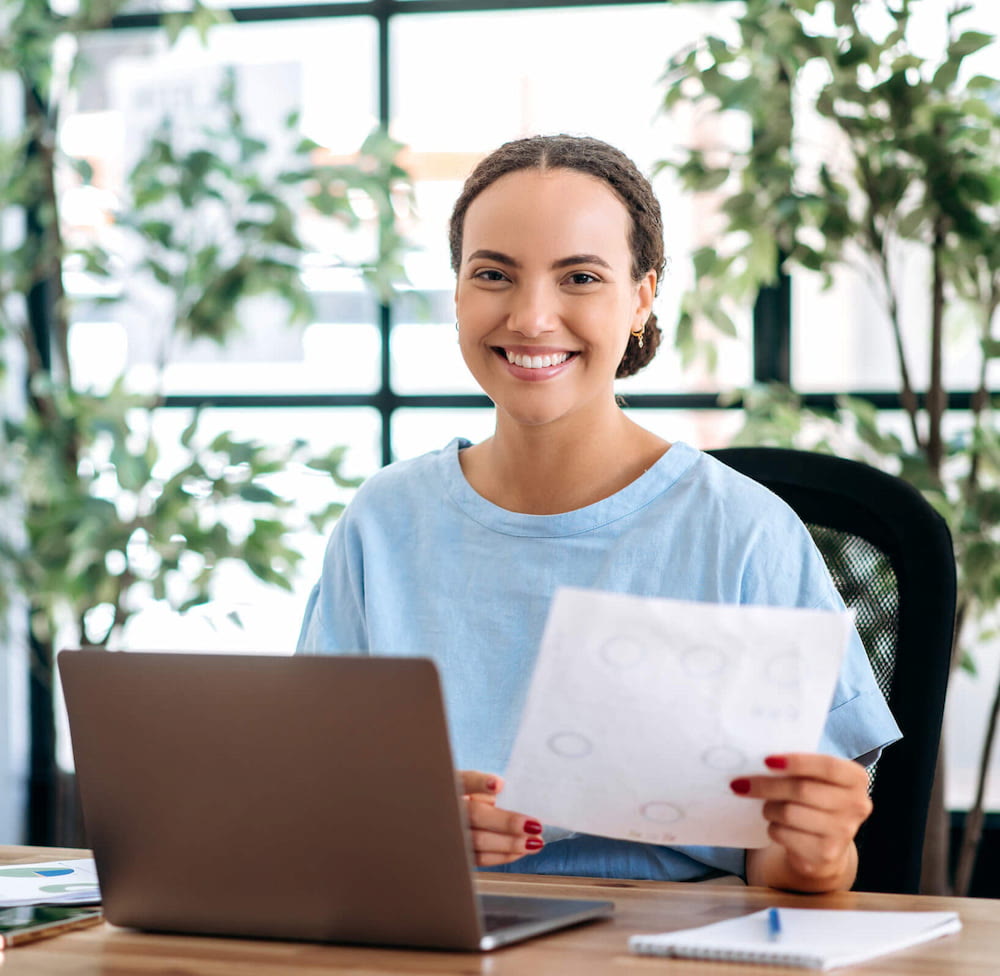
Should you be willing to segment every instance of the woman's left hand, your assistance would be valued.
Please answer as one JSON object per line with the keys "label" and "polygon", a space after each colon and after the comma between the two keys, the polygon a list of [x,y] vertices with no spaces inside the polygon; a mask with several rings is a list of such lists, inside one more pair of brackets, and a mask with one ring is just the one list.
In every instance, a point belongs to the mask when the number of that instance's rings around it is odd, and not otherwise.
{"label": "woman's left hand", "polygon": [[857,868],[857,854],[854,839],[858,829],[872,811],[866,768],[853,761],[819,754],[793,753],[767,757],[765,764],[779,775],[754,776],[733,780],[731,787],[735,793],[764,800],[763,815],[767,821],[771,846],[747,851],[747,879],[749,884],[815,892],[848,889],[853,884]]}

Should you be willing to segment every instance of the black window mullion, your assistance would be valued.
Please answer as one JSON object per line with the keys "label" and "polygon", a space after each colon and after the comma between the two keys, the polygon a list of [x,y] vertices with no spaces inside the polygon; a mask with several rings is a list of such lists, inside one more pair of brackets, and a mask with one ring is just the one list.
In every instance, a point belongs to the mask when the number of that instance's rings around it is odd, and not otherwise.
{"label": "black window mullion", "polygon": [[761,384],[776,382],[791,386],[791,277],[780,269],[775,284],[761,287],[754,305],[752,323],[753,382]]}
{"label": "black window mullion", "polygon": [[[393,393],[391,351],[391,336],[393,325],[393,308],[389,303],[383,302],[379,306],[380,358],[380,387],[378,395],[378,406],[381,424],[381,461],[383,465],[389,464],[394,458],[392,439],[392,416],[396,406]],[[376,0],[377,38],[377,72],[379,124],[388,131],[391,119],[390,37],[392,0]]]}

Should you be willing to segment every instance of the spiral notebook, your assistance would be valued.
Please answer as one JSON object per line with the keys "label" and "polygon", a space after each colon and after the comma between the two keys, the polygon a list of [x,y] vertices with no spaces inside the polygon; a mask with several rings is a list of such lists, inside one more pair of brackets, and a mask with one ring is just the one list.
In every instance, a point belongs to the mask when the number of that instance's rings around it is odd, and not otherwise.
{"label": "spiral notebook", "polygon": [[961,929],[961,922],[956,912],[912,911],[908,912],[813,909],[780,909],[780,933],[773,933],[767,910],[695,928],[659,934],[633,935],[629,941],[630,951],[637,954],[758,963],[824,970],[848,966],[957,932]]}

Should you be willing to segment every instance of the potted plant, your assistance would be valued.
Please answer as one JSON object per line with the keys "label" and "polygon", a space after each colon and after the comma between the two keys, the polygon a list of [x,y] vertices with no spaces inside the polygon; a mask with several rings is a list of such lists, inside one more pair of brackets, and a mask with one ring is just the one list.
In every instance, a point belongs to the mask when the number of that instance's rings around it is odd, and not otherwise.
{"label": "potted plant", "polygon": [[[954,539],[960,579],[954,665],[973,667],[978,636],[995,621],[1000,597],[1000,431],[987,380],[989,366],[1000,354],[996,312],[1000,304],[1000,81],[994,77],[966,75],[966,59],[995,42],[990,35],[961,28],[968,8],[956,7],[941,15],[942,56],[929,58],[913,49],[909,34],[918,0],[874,4],[858,0],[746,0],[734,20],[733,36],[709,36],[670,58],[664,77],[668,110],[684,104],[719,121],[736,114],[749,124],[749,145],[735,148],[716,143],[686,148],[665,163],[693,193],[712,193],[719,202],[717,239],[694,254],[695,287],[684,297],[675,340],[689,362],[734,332],[729,312],[795,269],[820,275],[828,281],[846,268],[861,269],[880,304],[879,328],[889,329],[896,358],[899,406],[907,419],[905,432],[890,431],[872,402],[841,396],[834,410],[805,409],[801,395],[785,387],[738,391],[749,420],[740,440],[847,451],[911,480],[946,517]],[[968,819],[954,888],[966,893],[982,825],[984,789],[1000,704],[999,688],[984,740],[977,797]],[[964,400],[947,386],[948,326],[958,323],[976,332],[977,385]],[[804,152],[795,105],[806,96],[815,108],[824,137],[822,154]],[[928,278],[904,296],[903,253],[925,255]],[[910,361],[915,342],[929,350],[929,377],[926,388],[917,390]],[[926,314],[926,335],[903,315],[917,303]],[[935,888],[943,887],[944,857],[939,851]],[[946,430],[946,411],[958,406],[954,429]]]}
{"label": "potted plant", "polygon": [[[26,0],[9,8],[0,68],[18,73],[25,94],[24,131],[1,145],[0,210],[22,217],[24,231],[0,237],[0,338],[21,365],[4,376],[13,406],[3,417],[0,500],[15,517],[0,539],[1,608],[9,619],[12,591],[26,601],[31,656],[32,792],[36,843],[62,842],[52,822],[57,777],[52,694],[55,649],[64,644],[111,647],[136,611],[156,599],[182,611],[210,600],[220,567],[236,559],[267,584],[287,588],[301,556],[290,540],[304,515],[269,483],[269,476],[298,464],[328,475],[333,500],[308,516],[318,531],[339,513],[338,491],[357,484],[343,473],[343,448],[316,457],[301,439],[273,446],[223,431],[207,436],[197,411],[170,453],[157,437],[155,420],[165,401],[161,390],[132,388],[124,372],[105,390],[90,389],[77,378],[69,345],[73,298],[65,284],[68,266],[103,284],[101,300],[115,309],[137,283],[158,296],[155,311],[166,324],[160,366],[166,366],[176,341],[206,339],[222,344],[240,328],[244,300],[264,293],[284,304],[289,321],[308,319],[312,305],[300,271],[309,246],[300,233],[294,204],[354,229],[362,225],[355,202],[360,196],[375,214],[379,252],[356,269],[384,301],[402,276],[401,257],[407,246],[396,226],[394,200],[408,193],[407,176],[395,161],[401,147],[380,131],[373,132],[351,163],[323,163],[316,144],[298,137],[283,170],[270,173],[261,163],[268,145],[244,124],[231,75],[218,95],[225,122],[180,147],[167,119],[149,139],[128,178],[124,201],[113,219],[121,254],[100,239],[73,240],[67,235],[57,186],[73,178],[90,179],[88,161],[66,159],[59,150],[60,113],[82,66],[53,57],[59,40],[107,25],[125,0],[80,0],[73,16],[60,15],[50,3]],[[164,18],[173,37],[187,24],[207,31],[220,15],[197,2],[189,13]],[[123,253],[138,255],[123,276]]]}

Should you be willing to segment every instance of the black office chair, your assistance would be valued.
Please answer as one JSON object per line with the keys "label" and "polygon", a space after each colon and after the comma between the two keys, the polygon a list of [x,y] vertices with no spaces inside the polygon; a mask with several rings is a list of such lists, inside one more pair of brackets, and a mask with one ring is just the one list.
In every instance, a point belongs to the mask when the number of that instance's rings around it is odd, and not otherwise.
{"label": "black office chair", "polygon": [[943,519],[914,487],[901,479],[861,463],[828,455],[780,448],[738,447],[709,451],[722,462],[771,489],[795,510],[811,533],[846,604],[856,611],[856,623],[879,685],[903,733],[903,739],[887,748],[871,773],[874,810],[857,837],[860,859],[856,890],[910,893],[919,892],[923,843],[940,737],[951,657],[956,595],[956,571],[951,535]]}

